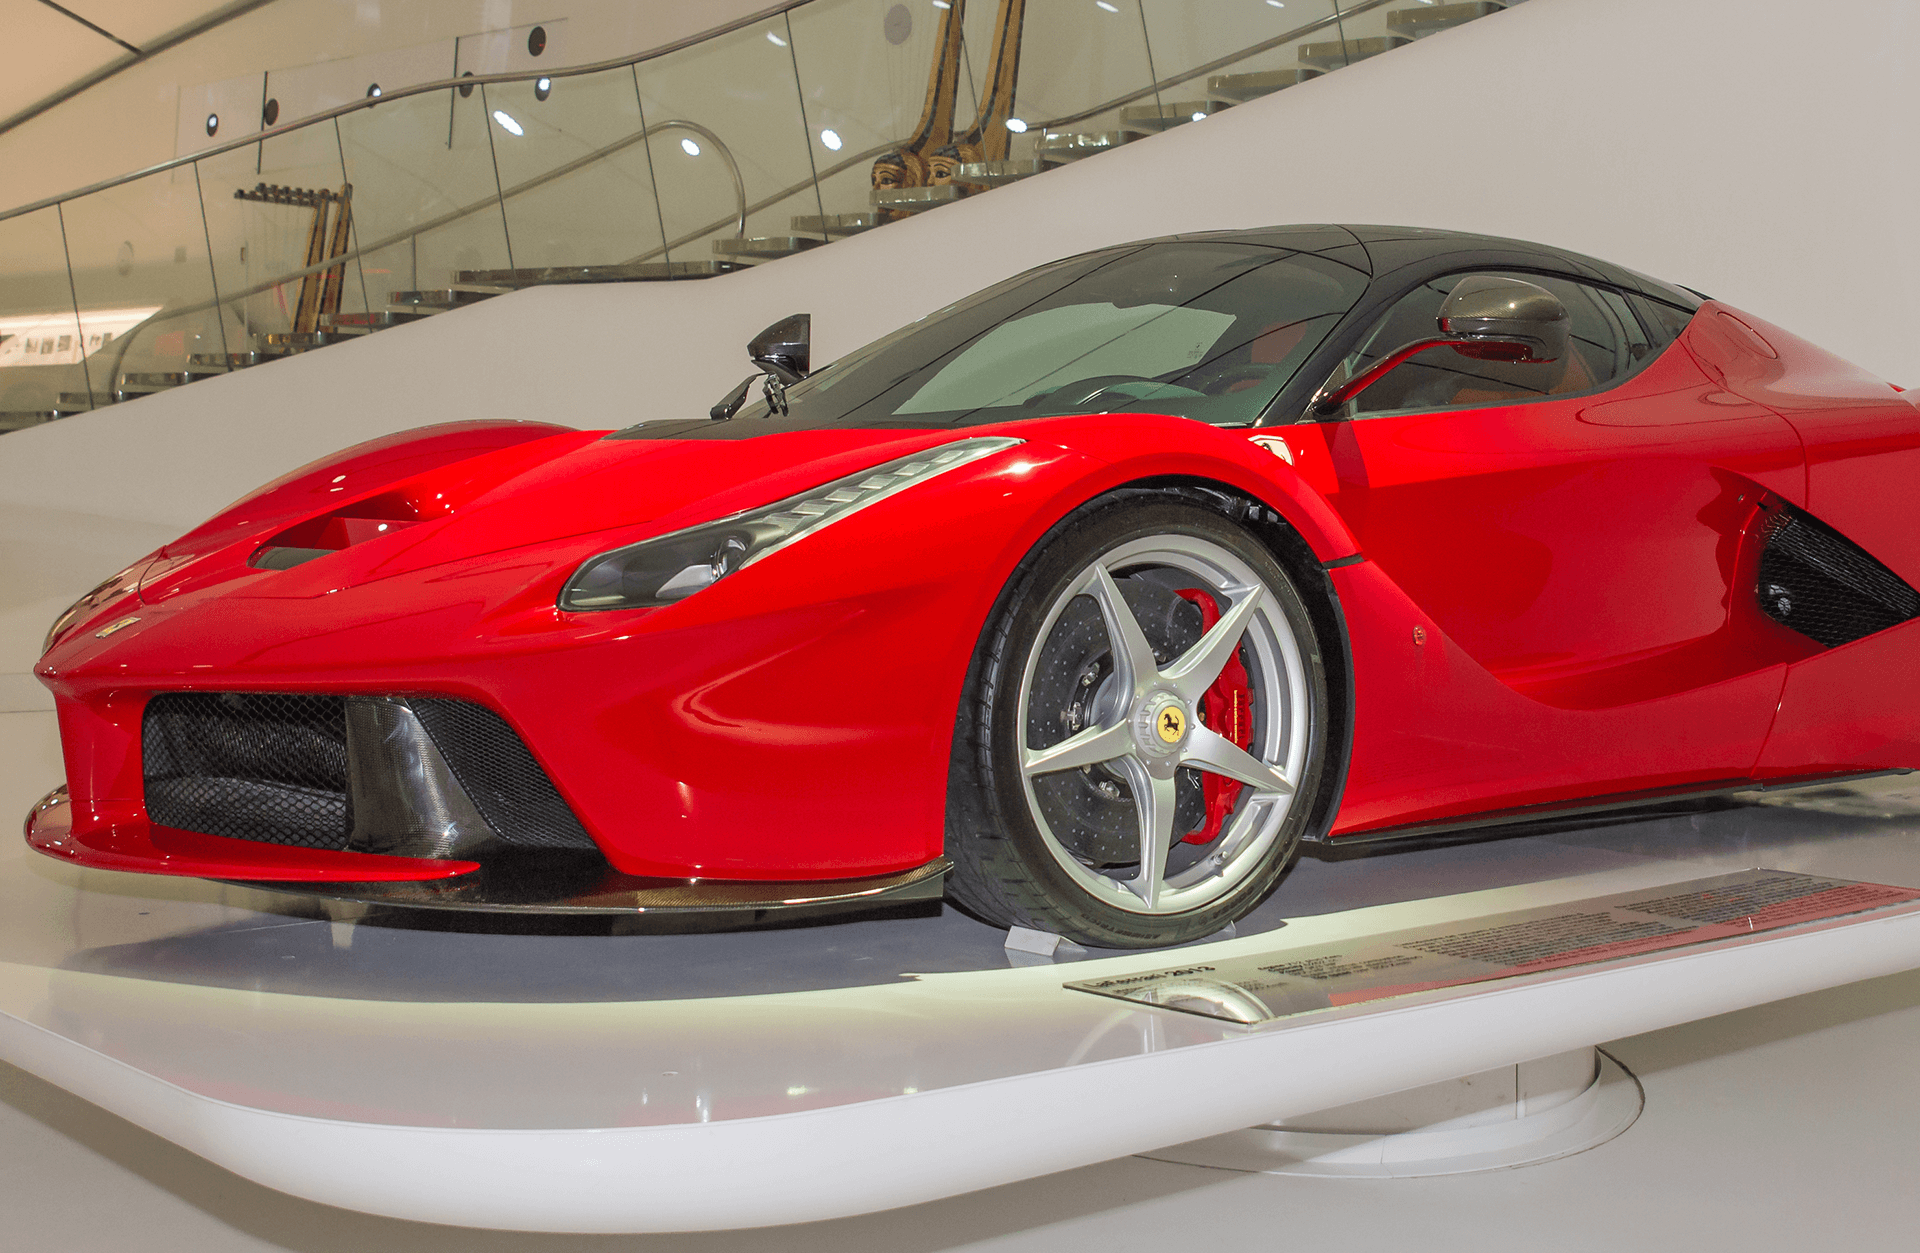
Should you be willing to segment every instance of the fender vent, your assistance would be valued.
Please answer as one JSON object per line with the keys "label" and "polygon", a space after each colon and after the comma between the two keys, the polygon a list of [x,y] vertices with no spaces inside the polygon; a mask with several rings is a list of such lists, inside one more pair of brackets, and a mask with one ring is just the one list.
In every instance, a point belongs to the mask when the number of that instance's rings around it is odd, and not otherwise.
{"label": "fender vent", "polygon": [[1760,607],[1769,617],[1829,647],[1837,647],[1920,616],[1920,593],[1851,541],[1805,513],[1789,507],[1767,522],[1756,588]]}

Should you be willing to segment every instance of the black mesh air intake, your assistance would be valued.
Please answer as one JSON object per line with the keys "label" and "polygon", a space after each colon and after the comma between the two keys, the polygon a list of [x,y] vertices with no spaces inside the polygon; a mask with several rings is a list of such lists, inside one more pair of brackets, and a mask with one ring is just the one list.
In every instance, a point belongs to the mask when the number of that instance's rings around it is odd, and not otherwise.
{"label": "black mesh air intake", "polygon": [[284,694],[169,693],[152,696],[145,709],[142,732],[146,804],[151,820],[161,825],[220,836],[321,849],[346,849],[352,825],[344,701],[342,697]]}
{"label": "black mesh air intake", "polygon": [[511,845],[534,848],[596,850],[596,846],[520,737],[500,716],[480,705],[451,699],[410,698],[406,703],[413,709],[464,791],[501,839]]}
{"label": "black mesh air intake", "polygon": [[1762,610],[1775,620],[1827,646],[1836,647],[1920,616],[1920,594],[1861,548],[1807,514],[1789,507],[1769,522],[1757,580],[1757,593]]}

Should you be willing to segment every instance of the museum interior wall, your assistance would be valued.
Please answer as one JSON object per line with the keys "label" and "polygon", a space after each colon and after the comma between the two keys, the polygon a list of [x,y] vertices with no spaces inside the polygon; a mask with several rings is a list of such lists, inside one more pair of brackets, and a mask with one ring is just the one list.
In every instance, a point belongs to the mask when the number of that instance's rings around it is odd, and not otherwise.
{"label": "museum interior wall", "polygon": [[[1549,240],[1680,281],[1787,326],[1900,383],[1920,381],[1914,255],[1905,221],[1916,173],[1884,152],[1878,120],[1912,112],[1917,80],[1900,72],[1914,16],[1895,0],[1849,0],[1830,20],[1877,33],[1847,65],[1808,62],[1795,9],[1761,4],[1730,24],[1718,6],[1639,0],[1536,0],[1101,154],[804,252],[702,281],[534,286],[313,352],[0,436],[0,494],[17,574],[1,617],[0,670],[24,678],[45,621],[79,590],[266,479],[354,441],[436,421],[517,416],[598,428],[702,412],[745,371],[745,337],[788,312],[811,312],[819,363],[988,283],[1057,256],[1142,236],[1295,221],[1387,221]],[[926,42],[913,74],[853,73],[847,58],[887,45],[866,30],[874,5],[820,3],[775,30],[745,29],[616,85],[558,78],[549,98],[417,96],[346,116],[324,137],[301,131],[71,205],[0,223],[0,261],[10,299],[31,298],[35,259],[50,290],[63,282],[62,232],[79,304],[160,303],[179,296],[172,274],[212,272],[229,294],[260,268],[299,262],[307,216],[229,199],[258,180],[325,186],[349,165],[359,235],[417,233],[359,259],[346,286],[366,310],[382,307],[384,288],[439,285],[492,265],[607,265],[689,238],[673,256],[695,256],[732,231],[733,191],[691,133],[661,133],[605,159],[609,135],[640,117],[695,120],[728,142],[757,205],[744,233],[779,232],[794,215],[867,209],[865,161],[828,177],[817,133],[836,121],[849,152],[910,126],[925,90]],[[1027,29],[1030,46],[1076,49],[1063,66],[1028,57],[1037,115],[1059,116],[1127,81],[1124,40],[1067,39],[1041,22]],[[176,329],[172,352],[236,333],[247,316],[281,316],[261,293]],[[1152,46],[1191,59],[1241,33],[1192,20],[1164,24]],[[424,230],[442,212],[484,200],[515,180],[545,183],[519,203]],[[484,134],[481,103],[531,119],[522,137]],[[752,123],[773,116],[769,80],[788,95],[780,128]],[[799,135],[795,91],[813,92]],[[1540,152],[1554,153],[1552,179],[1537,176]]]}

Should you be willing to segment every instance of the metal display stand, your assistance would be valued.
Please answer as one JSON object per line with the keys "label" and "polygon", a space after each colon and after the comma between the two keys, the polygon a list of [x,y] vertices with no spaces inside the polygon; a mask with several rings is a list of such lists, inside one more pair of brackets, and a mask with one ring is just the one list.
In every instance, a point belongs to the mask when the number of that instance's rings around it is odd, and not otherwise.
{"label": "metal display stand", "polygon": [[1218,971],[1438,928],[1467,934],[1486,919],[1662,889],[1757,867],[1920,889],[1920,792],[1899,779],[1680,816],[1461,847],[1304,863],[1234,937],[1153,953],[1006,950],[1007,936],[948,910],[757,933],[652,935],[472,926],[389,914],[329,914],[318,904],[210,884],[74,871],[14,845],[0,851],[0,1057],[258,1183],[336,1206],[434,1223],[559,1232],[685,1231],[802,1222],[892,1208],[1140,1152],[1235,1168],[1401,1176],[1511,1164],[1580,1149],[1632,1121],[1632,1080],[1586,1069],[1595,1043],[1920,965],[1920,908],[1910,903],[1602,961],[1312,1008],[1251,1024],[1067,987],[1205,966]]}

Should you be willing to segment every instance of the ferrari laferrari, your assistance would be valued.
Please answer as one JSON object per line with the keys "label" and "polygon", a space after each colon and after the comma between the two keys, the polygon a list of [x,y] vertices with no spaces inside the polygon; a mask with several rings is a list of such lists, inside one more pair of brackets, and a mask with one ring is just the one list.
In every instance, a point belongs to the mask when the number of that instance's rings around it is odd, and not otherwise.
{"label": "ferrari laferrari", "polygon": [[393,905],[751,920],[946,898],[979,919],[1108,947],[1151,947],[1215,934],[1272,893],[1303,845],[1421,839],[1920,766],[1919,411],[1907,393],[1758,317],[1618,266],[1553,247],[1443,231],[1371,226],[1300,226],[1158,238],[1060,260],[990,287],[816,371],[804,315],[779,320],[748,347],[754,372],[706,413],[605,432],[510,420],[427,427],[355,447],[271,484],[102,584],[56,622],[37,672],[56,696],[68,780],[26,822],[33,847],[85,867],[199,877]]}

